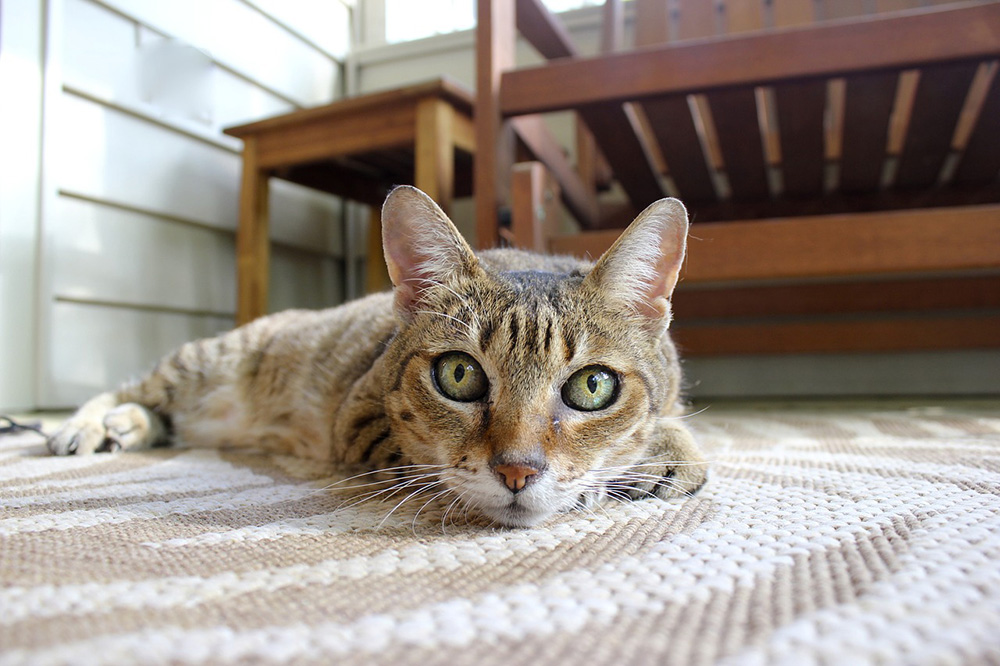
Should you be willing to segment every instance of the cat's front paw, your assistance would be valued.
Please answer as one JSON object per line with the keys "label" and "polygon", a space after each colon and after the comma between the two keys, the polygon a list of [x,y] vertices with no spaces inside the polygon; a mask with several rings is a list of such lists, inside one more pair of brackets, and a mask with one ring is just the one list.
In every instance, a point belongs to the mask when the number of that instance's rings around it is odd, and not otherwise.
{"label": "cat's front paw", "polygon": [[655,462],[645,463],[636,466],[628,481],[627,495],[633,499],[656,497],[663,499],[692,496],[707,482],[708,464],[699,460],[695,461],[660,463]]}
{"label": "cat's front paw", "polygon": [[149,448],[166,437],[165,427],[160,417],[141,405],[129,403],[114,406],[103,404],[87,404],[63,425],[47,442],[49,450],[56,455],[84,455],[100,451],[132,450]]}
{"label": "cat's front paw", "polygon": [[695,439],[687,428],[670,418],[664,418],[658,422],[652,438],[652,445],[646,459],[629,468],[624,481],[627,485],[626,494],[633,499],[656,497],[664,499],[694,495],[707,481],[708,466]]}
{"label": "cat's front paw", "polygon": [[86,455],[97,451],[103,444],[106,438],[106,431],[102,422],[84,418],[72,418],[47,440],[47,446],[50,452],[56,455]]}

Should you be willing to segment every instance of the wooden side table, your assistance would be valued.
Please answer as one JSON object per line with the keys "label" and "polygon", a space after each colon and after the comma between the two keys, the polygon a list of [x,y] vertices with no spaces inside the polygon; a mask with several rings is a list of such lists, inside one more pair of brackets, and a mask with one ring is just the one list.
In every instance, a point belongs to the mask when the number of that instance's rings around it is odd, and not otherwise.
{"label": "wooden side table", "polygon": [[389,188],[397,184],[412,184],[426,192],[448,213],[454,197],[472,194],[471,161],[475,149],[472,94],[456,82],[443,78],[423,84],[366,95],[226,129],[224,133],[242,139],[244,143],[237,243],[237,326],[267,313],[269,262],[268,180],[273,176],[370,205],[373,211],[369,243],[369,278],[376,280],[385,273],[380,240],[379,209]]}

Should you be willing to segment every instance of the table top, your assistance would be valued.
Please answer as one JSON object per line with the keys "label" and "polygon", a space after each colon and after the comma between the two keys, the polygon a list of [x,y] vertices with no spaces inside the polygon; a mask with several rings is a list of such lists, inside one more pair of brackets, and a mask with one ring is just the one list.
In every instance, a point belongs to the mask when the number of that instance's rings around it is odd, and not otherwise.
{"label": "table top", "polygon": [[460,83],[448,77],[441,77],[433,80],[395,89],[380,91],[343,99],[322,106],[309,108],[227,128],[223,132],[231,136],[242,138],[287,127],[293,127],[305,122],[323,118],[360,114],[368,114],[381,112],[392,113],[401,106],[413,105],[429,97],[437,97],[449,102],[455,109],[471,117],[473,108],[473,93]]}

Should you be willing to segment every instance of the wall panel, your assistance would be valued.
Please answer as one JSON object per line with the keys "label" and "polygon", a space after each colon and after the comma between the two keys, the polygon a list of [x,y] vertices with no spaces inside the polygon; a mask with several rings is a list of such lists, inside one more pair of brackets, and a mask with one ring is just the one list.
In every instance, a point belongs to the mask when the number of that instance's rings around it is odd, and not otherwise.
{"label": "wall panel", "polygon": [[[241,142],[220,133],[224,127],[332,100],[337,89],[340,65],[332,54],[346,51],[349,10],[343,3],[306,0],[295,9],[260,0],[182,0],[166,3],[137,0],[47,0],[49,50],[46,87],[41,224],[42,230],[38,390],[33,393],[34,407],[68,407],[145,369],[162,354],[189,339],[230,329],[235,302],[235,229],[238,212]],[[272,183],[272,309],[333,306],[344,298],[342,203],[334,197],[284,182]],[[324,36],[306,24],[306,4],[324,5],[317,17],[332,20]],[[194,57],[185,67],[168,58],[165,70],[150,69],[151,57],[159,57],[165,45],[170,56]],[[171,80],[197,90],[178,106]]]}
{"label": "wall panel", "polygon": [[224,313],[231,316],[235,309],[235,272],[234,239],[231,233],[193,226],[69,197],[60,197],[51,217],[52,287],[55,297]]}
{"label": "wall panel", "polygon": [[272,274],[269,297],[269,312],[275,312],[292,308],[323,308],[342,301],[344,297],[343,282],[341,278],[343,267],[342,260],[299,251],[282,247],[275,247],[272,253]]}
{"label": "wall panel", "polygon": [[[192,105],[202,111],[202,115],[186,114],[158,103],[158,97],[149,91],[156,89],[143,79],[144,73],[149,71],[152,48],[166,41],[162,35],[89,0],[64,0],[64,22],[69,28],[62,33],[62,75],[64,84],[74,89],[84,91],[90,96],[127,106],[152,117],[213,134],[217,140],[238,149],[239,142],[220,134],[224,127],[291,111],[297,106],[254,83],[231,72],[212,60],[210,53],[204,54],[207,68],[201,98],[192,101]],[[102,39],[94,39],[93,35],[101,35]]]}
{"label": "wall panel", "polygon": [[300,40],[260,12],[238,0],[174,0],[170,2],[150,2],[146,0],[101,0],[102,4],[161,32],[212,54],[213,58],[238,73],[303,106],[321,104],[334,98],[337,90],[338,66],[332,58]]}
{"label": "wall panel", "polygon": [[97,393],[114,388],[129,379],[149,370],[164,353],[186,341],[215,335],[232,327],[233,319],[216,317],[99,306],[57,301],[51,305],[52,332],[49,347],[45,352],[49,362],[42,378],[48,404],[66,406],[79,404]]}
{"label": "wall panel", "polygon": [[42,75],[42,25],[44,9],[42,0],[4,0],[0,5],[0,122],[0,409],[21,410],[34,408],[37,391],[37,317],[38,313],[37,258],[40,238],[39,181],[38,176],[41,166],[40,144],[42,135],[43,82]]}

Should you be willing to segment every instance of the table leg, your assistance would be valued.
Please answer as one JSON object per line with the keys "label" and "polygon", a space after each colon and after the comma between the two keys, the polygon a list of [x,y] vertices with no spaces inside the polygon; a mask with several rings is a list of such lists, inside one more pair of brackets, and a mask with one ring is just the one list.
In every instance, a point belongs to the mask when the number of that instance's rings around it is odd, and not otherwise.
{"label": "table leg", "polygon": [[237,298],[236,325],[242,325],[267,313],[270,251],[269,234],[269,173],[258,165],[256,138],[250,137],[244,140],[243,166],[239,207],[239,222],[236,240],[237,270]]}
{"label": "table leg", "polygon": [[367,293],[373,293],[387,289],[392,286],[384,258],[381,230],[380,209],[376,207],[370,208],[366,263],[366,281],[365,288]]}
{"label": "table leg", "polygon": [[442,99],[431,98],[419,102],[417,107],[415,149],[415,186],[422,190],[438,203],[446,214],[450,214],[454,196],[454,154],[455,148],[453,128],[453,107]]}

